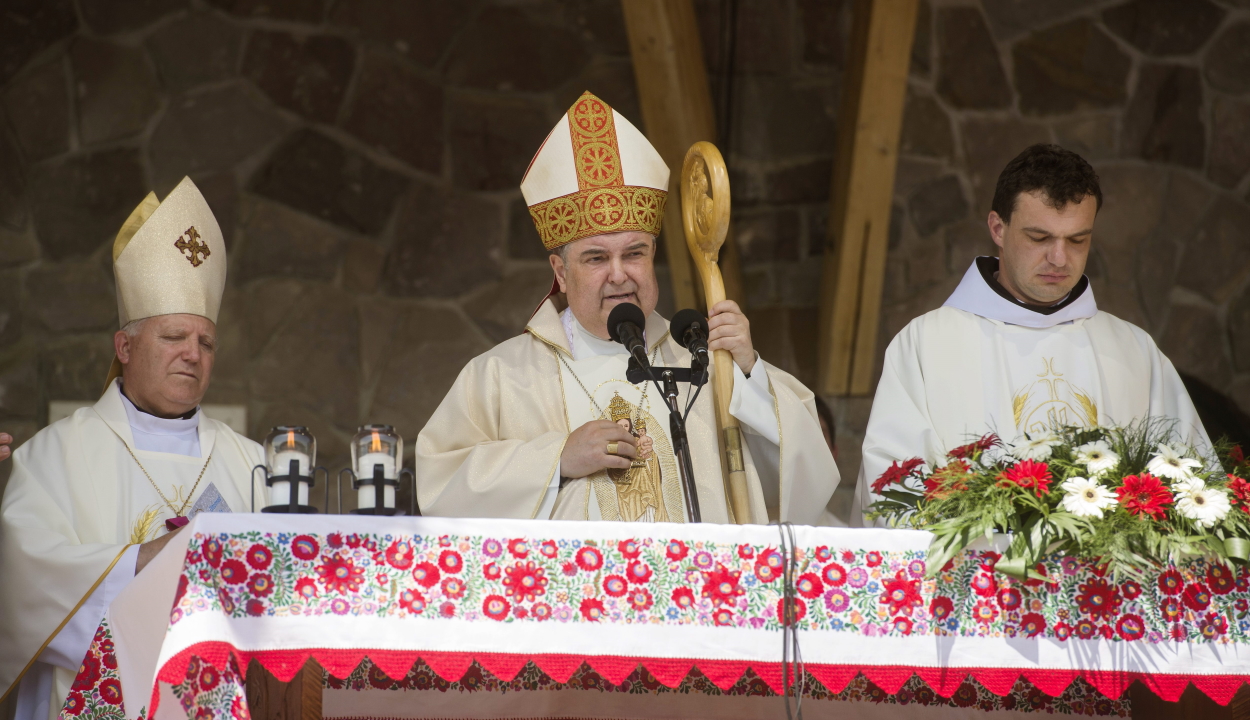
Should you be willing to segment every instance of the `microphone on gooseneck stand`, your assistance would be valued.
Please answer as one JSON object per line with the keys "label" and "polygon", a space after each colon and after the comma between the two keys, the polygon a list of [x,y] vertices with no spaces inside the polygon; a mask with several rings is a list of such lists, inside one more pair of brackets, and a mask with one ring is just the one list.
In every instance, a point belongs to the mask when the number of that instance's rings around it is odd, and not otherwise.
{"label": "microphone on gooseneck stand", "polygon": [[609,334],[611,339],[624,345],[628,351],[641,367],[645,368],[649,367],[646,344],[642,334],[645,326],[645,316],[640,308],[632,303],[622,303],[614,307],[610,313],[607,322]]}
{"label": "microphone on gooseneck stand", "polygon": [[701,364],[705,369],[711,366],[710,355],[708,349],[708,337],[709,329],[707,319],[699,311],[692,309],[685,309],[676,313],[670,322],[670,334],[675,339],[693,355],[695,361]]}

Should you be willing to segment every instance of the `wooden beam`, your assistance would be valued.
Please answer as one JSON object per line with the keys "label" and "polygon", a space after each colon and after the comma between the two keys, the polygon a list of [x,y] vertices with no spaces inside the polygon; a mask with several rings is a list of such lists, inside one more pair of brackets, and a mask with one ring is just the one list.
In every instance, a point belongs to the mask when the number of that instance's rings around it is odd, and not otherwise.
{"label": "wooden beam", "polygon": [[838,128],[821,296],[819,390],[824,393],[838,395],[866,395],[871,393],[889,232],[889,222],[908,73],[918,0],[855,0],[850,61],[838,115]]}
{"label": "wooden beam", "polygon": [[[697,286],[682,225],[678,179],[685,155],[690,146],[699,141],[716,142],[716,123],[696,17],[692,0],[622,0],[622,8],[627,29],[645,133],[671,170],[670,185],[663,230],[676,308],[702,308],[701,288]],[[721,256],[720,265],[728,297],[742,302],[742,285],[737,252],[730,235]]]}

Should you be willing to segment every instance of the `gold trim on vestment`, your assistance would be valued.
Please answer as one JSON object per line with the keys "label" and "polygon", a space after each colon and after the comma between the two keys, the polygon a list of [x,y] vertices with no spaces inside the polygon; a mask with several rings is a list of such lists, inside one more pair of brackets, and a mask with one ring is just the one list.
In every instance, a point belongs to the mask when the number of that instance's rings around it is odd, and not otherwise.
{"label": "gold trim on vestment", "polygon": [[39,648],[30,660],[16,677],[10,687],[0,698],[0,703],[7,699],[12,692],[18,687],[25,674],[29,671],[38,658],[51,642],[72,618],[111,572],[121,558],[133,544],[126,544],[101,575]]}

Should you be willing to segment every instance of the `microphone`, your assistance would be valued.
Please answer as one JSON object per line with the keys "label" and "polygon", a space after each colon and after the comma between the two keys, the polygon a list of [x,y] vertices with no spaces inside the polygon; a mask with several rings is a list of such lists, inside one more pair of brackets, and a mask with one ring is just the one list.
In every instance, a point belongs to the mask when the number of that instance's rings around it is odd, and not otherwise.
{"label": "microphone", "polygon": [[607,322],[609,334],[611,339],[624,345],[637,362],[644,368],[649,366],[643,332],[645,325],[645,317],[641,309],[633,303],[622,303],[615,306],[610,313]]}
{"label": "microphone", "polygon": [[711,364],[707,341],[709,329],[707,319],[699,311],[692,309],[685,309],[676,313],[670,321],[670,332],[673,337],[694,356],[695,360],[701,363],[704,368],[709,368]]}

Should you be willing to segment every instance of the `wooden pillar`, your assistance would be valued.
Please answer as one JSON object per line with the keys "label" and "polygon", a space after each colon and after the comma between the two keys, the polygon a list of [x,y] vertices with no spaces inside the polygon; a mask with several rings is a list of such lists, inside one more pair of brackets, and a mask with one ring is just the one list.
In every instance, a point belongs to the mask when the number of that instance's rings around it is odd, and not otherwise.
{"label": "wooden pillar", "polygon": [[[678,178],[686,152],[697,141],[716,142],[716,124],[698,27],[692,0],[621,0],[623,9],[646,135],[671,170],[670,185],[663,230],[667,257],[671,274],[676,308],[702,308],[701,291],[696,282],[682,224]],[[738,253],[731,234],[722,250],[720,264],[728,297],[741,302],[743,297]]]}
{"label": "wooden pillar", "polygon": [[252,660],[247,670],[246,691],[250,714],[253,720],[322,720],[323,670],[315,659],[310,658],[298,674],[288,683],[282,683],[257,662]]}
{"label": "wooden pillar", "polygon": [[838,126],[821,294],[818,386],[822,393],[840,395],[865,395],[871,393],[889,232],[889,222],[908,73],[918,0],[855,0],[850,61],[838,115]]}

